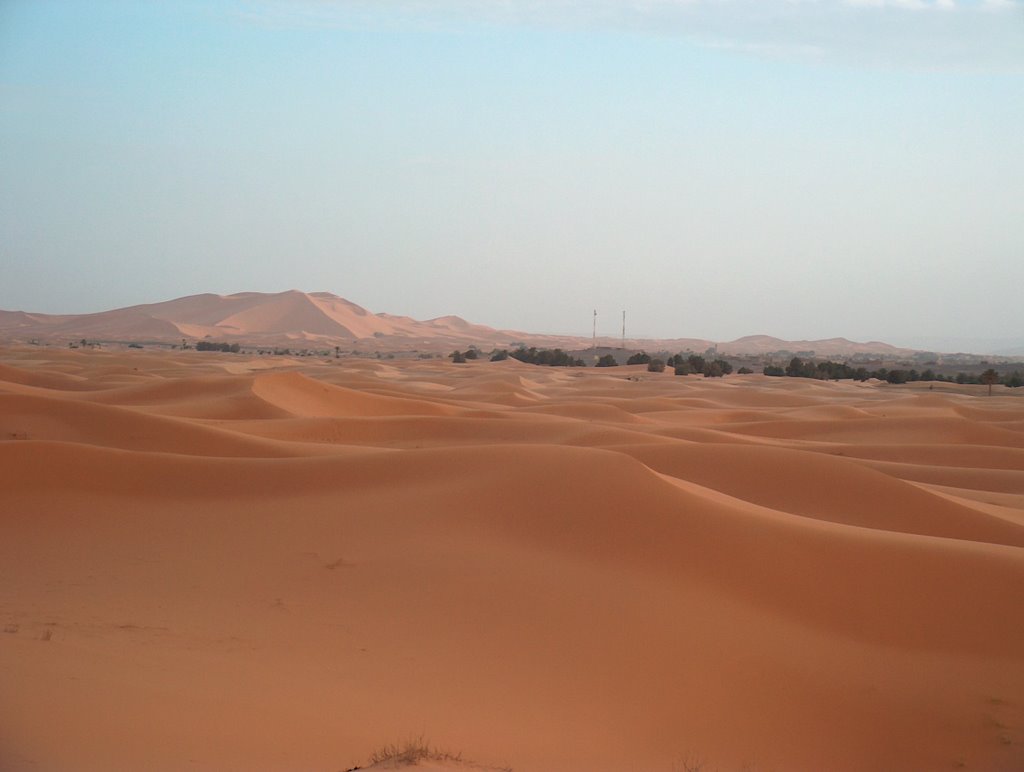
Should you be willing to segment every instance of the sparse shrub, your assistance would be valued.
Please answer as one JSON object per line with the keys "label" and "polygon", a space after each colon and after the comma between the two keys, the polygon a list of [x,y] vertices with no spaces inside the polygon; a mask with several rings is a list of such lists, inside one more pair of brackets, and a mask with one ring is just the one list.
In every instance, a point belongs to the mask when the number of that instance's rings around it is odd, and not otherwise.
{"label": "sparse shrub", "polygon": [[999,376],[998,372],[991,368],[989,368],[980,375],[981,383],[988,385],[988,396],[992,396],[992,385],[999,382]]}
{"label": "sparse shrub", "polygon": [[607,354],[600,357],[597,362],[595,366],[598,367],[611,367],[618,366],[618,362],[615,360],[614,356],[610,354]]}
{"label": "sparse shrub", "polygon": [[888,370],[885,380],[889,383],[894,384],[900,384],[905,383],[910,379],[908,371],[902,370]]}
{"label": "sparse shrub", "polygon": [[785,375],[792,377],[796,377],[815,378],[817,371],[816,366],[811,362],[805,362],[799,357],[793,357],[785,369]]}
{"label": "sparse shrub", "polygon": [[526,363],[543,366],[562,367],[581,367],[586,366],[582,359],[574,358],[568,353],[559,348],[551,349],[538,349],[534,347],[526,348],[522,346],[508,355],[517,360]]}
{"label": "sparse shrub", "polygon": [[693,756],[688,756],[681,761],[682,767],[682,772],[703,772],[705,763],[705,761],[699,757]]}
{"label": "sparse shrub", "polygon": [[503,361],[509,359],[509,352],[505,349],[493,351],[491,356],[489,360],[493,362],[498,361]]}
{"label": "sparse shrub", "polygon": [[197,341],[195,348],[199,351],[217,351],[229,353],[237,353],[241,350],[238,343],[231,344],[206,341]]}
{"label": "sparse shrub", "polygon": [[723,373],[722,369],[717,361],[705,364],[703,371],[704,378],[715,377],[722,377],[724,373]]}
{"label": "sparse shrub", "polygon": [[744,375],[749,374],[753,374],[753,370],[745,366],[741,366],[737,371],[737,374]]}
{"label": "sparse shrub", "polygon": [[648,364],[651,362],[651,357],[645,352],[641,351],[633,354],[628,358],[626,363],[627,365]]}
{"label": "sparse shrub", "polygon": [[659,358],[655,358],[650,360],[647,364],[647,368],[648,372],[662,373],[665,369],[665,362]]}
{"label": "sparse shrub", "polygon": [[405,765],[412,766],[421,761],[437,761],[442,762],[449,761],[462,762],[462,753],[452,753],[448,751],[432,747],[421,737],[397,743],[386,745],[372,754],[369,760],[369,764],[386,764],[394,766]]}
{"label": "sparse shrub", "polygon": [[451,356],[453,363],[465,363],[466,359],[465,355],[459,351],[454,351]]}
{"label": "sparse shrub", "polygon": [[692,369],[689,364],[685,360],[674,366],[674,374],[678,376],[683,376],[688,375],[692,373]]}

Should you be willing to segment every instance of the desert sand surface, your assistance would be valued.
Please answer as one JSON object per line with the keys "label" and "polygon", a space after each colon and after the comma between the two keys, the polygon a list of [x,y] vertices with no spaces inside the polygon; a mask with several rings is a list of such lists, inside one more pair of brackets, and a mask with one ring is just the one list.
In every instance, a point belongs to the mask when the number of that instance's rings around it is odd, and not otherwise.
{"label": "desert sand surface", "polygon": [[[642,367],[556,370],[518,363],[264,358],[195,351],[110,351],[25,347],[0,351],[0,770],[342,770],[364,765],[381,747],[418,737],[487,768],[531,770],[714,770],[1022,770],[1024,762],[1024,389],[882,384],[739,376],[713,379],[647,373]],[[424,768],[472,769],[466,763],[426,760]]]}

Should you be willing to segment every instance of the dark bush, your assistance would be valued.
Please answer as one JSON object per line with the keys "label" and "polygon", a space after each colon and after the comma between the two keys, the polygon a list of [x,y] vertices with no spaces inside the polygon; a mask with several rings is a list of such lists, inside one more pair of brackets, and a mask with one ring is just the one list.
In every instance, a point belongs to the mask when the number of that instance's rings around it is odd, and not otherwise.
{"label": "dark bush", "polygon": [[553,349],[542,349],[521,347],[508,355],[513,358],[526,363],[544,366],[577,367],[586,366],[584,361],[578,358],[574,359],[571,355],[559,348]]}
{"label": "dark bush", "polygon": [[991,396],[992,392],[992,386],[1000,381],[999,375],[997,371],[991,368],[989,368],[981,374],[979,380],[984,384],[988,385],[988,395]]}
{"label": "dark bush", "polygon": [[792,377],[799,377],[812,378],[817,377],[817,368],[812,362],[805,362],[799,357],[793,357],[785,369],[785,375]]}
{"label": "dark bush", "polygon": [[195,347],[197,351],[218,351],[230,353],[238,353],[240,349],[239,343],[230,344],[205,341],[198,341]]}

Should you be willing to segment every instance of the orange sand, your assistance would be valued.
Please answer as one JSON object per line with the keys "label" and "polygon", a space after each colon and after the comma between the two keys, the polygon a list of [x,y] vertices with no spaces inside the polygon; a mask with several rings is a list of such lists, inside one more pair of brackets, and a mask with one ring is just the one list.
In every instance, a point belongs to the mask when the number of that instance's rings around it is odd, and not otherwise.
{"label": "orange sand", "polygon": [[569,370],[484,362],[259,359],[202,352],[92,351],[26,348],[0,350],[0,758],[2,770],[342,770],[362,763],[379,747],[418,736],[485,764],[528,770],[678,770],[698,756],[720,770],[1024,770],[1024,389],[984,397],[984,387],[903,387],[742,376],[713,379],[648,374],[641,368]]}

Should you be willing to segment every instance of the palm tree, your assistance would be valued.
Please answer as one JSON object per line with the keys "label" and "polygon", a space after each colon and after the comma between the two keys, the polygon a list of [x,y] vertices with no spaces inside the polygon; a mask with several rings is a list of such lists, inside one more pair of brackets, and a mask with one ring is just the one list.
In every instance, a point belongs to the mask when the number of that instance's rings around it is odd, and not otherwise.
{"label": "palm tree", "polygon": [[992,386],[999,381],[999,377],[998,372],[991,368],[983,372],[980,377],[981,382],[988,385],[988,396],[992,396]]}

